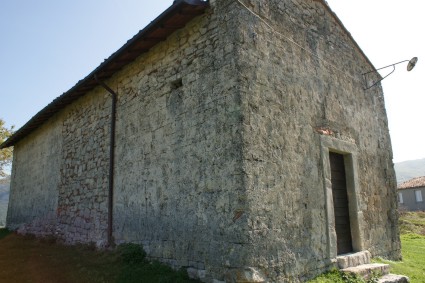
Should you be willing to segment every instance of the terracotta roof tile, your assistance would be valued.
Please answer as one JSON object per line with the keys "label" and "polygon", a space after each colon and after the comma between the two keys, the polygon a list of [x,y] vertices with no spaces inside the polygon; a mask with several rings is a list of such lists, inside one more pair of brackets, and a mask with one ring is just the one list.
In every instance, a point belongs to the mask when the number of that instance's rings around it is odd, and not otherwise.
{"label": "terracotta roof tile", "polygon": [[421,176],[423,177],[417,177],[404,182],[399,185],[398,184],[398,189],[405,189],[421,187],[425,187],[425,176]]}

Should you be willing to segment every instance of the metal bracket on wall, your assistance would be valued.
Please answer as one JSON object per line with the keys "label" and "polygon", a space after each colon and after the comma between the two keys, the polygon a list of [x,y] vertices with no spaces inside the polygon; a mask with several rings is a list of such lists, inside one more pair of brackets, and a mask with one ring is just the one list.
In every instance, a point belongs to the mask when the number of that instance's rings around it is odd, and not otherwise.
{"label": "metal bracket on wall", "polygon": [[[408,62],[407,71],[411,71],[415,66],[418,60],[418,58],[416,57],[414,57],[410,60],[404,60],[387,66],[379,68],[375,70],[370,71],[362,74],[363,75],[366,82],[366,87],[364,90],[370,89],[371,88],[379,83],[393,73],[394,73],[396,65],[401,63]],[[393,67],[393,70],[385,76],[372,84],[371,86],[367,86],[367,81],[366,75],[372,73],[377,73],[377,71],[382,69],[389,68],[389,67]]]}

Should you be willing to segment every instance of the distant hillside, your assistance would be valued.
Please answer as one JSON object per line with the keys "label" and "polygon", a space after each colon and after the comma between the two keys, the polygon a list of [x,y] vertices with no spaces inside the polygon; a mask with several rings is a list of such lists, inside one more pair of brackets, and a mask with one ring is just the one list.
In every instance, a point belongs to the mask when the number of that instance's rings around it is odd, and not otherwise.
{"label": "distant hillside", "polygon": [[0,180],[0,227],[4,226],[6,222],[6,216],[8,204],[9,196],[9,180],[1,179]]}
{"label": "distant hillside", "polygon": [[397,178],[397,183],[400,183],[416,177],[425,176],[425,157],[424,159],[420,159],[416,160],[406,161],[394,164]]}

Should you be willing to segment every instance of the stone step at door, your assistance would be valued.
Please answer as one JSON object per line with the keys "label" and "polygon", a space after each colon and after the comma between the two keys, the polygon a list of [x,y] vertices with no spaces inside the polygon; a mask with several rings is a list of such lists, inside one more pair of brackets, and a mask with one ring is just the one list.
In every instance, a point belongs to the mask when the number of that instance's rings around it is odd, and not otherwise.
{"label": "stone step at door", "polygon": [[390,274],[390,266],[387,264],[371,263],[371,253],[368,251],[363,251],[361,252],[353,253],[341,255],[337,257],[337,264],[341,271],[348,273],[355,274],[364,278],[367,279],[377,274],[381,276],[377,283],[406,283],[410,282],[408,277],[402,275]]}
{"label": "stone step at door", "polygon": [[354,253],[337,256],[337,261],[339,269],[343,269],[351,267],[354,267],[365,264],[369,264],[371,261],[371,253],[368,251],[362,251],[360,252]]}
{"label": "stone step at door", "polygon": [[392,274],[388,274],[380,278],[377,283],[409,283],[410,281],[408,277],[401,275]]}
{"label": "stone step at door", "polygon": [[344,268],[346,269],[341,269],[342,272],[354,274],[358,275],[366,279],[368,279],[374,276],[374,275],[378,275],[383,276],[389,274],[390,268],[391,267],[387,264],[375,263],[371,263],[367,264],[364,264],[352,267]]}

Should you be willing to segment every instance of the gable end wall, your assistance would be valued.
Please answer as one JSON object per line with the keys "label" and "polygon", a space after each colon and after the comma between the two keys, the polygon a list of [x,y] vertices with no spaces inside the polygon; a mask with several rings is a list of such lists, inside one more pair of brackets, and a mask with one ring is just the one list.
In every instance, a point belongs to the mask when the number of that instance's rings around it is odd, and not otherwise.
{"label": "gable end wall", "polygon": [[[324,158],[323,154],[333,150],[345,154],[347,160],[356,166],[350,174],[355,176],[351,207],[354,222],[359,224],[351,229],[358,232],[356,248],[369,250],[373,255],[396,259],[400,258],[400,243],[397,224],[396,183],[392,160],[392,151],[382,90],[379,86],[364,92],[365,82],[360,74],[372,67],[334,18],[326,10],[322,3],[315,1],[255,1],[241,0],[251,11],[240,5],[238,17],[240,26],[244,28],[238,41],[239,57],[239,68],[243,71],[241,89],[243,116],[244,171],[246,178],[250,243],[252,247],[250,251],[251,266],[255,266],[273,282],[305,280],[331,267],[336,251],[336,246],[332,246],[332,228],[327,225],[335,220],[328,218],[329,203],[325,192],[330,180],[325,178]],[[324,152],[321,136],[326,136],[332,141]],[[334,145],[349,144],[353,150],[346,152]]]}

